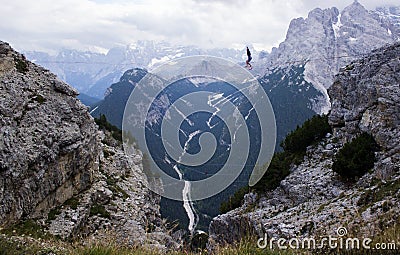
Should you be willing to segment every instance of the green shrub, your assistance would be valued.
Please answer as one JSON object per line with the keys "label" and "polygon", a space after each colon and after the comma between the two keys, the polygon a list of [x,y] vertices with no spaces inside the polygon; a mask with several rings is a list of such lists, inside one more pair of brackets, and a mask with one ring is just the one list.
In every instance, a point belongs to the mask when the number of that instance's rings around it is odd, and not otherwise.
{"label": "green shrub", "polygon": [[79,204],[79,199],[75,197],[71,197],[71,198],[65,201],[64,204],[65,205],[70,206],[70,208],[76,210]]}
{"label": "green shrub", "polygon": [[298,126],[294,131],[287,135],[283,142],[281,144],[282,148],[287,152],[294,153],[300,153],[305,152],[307,147],[311,145],[315,142],[320,140],[325,137],[326,133],[332,132],[331,128],[328,123],[328,119],[327,115],[319,116],[321,115],[316,115],[308,120],[300,127]]}
{"label": "green shrub", "polygon": [[246,194],[250,191],[248,186],[245,186],[241,188],[231,196],[229,197],[227,201],[221,203],[220,209],[220,213],[223,214],[229,211],[239,207],[242,205],[243,198],[245,194]]}
{"label": "green shrub", "polygon": [[95,120],[96,124],[101,128],[99,129],[104,129],[110,132],[111,132],[112,137],[116,140],[122,142],[122,130],[108,122],[105,115],[103,114],[101,114],[99,118],[95,118]]}
{"label": "green shrub", "polygon": [[261,193],[273,190],[278,187],[280,183],[290,172],[290,167],[294,158],[293,155],[284,151],[285,152],[275,153],[267,170],[264,175],[261,179],[254,187],[257,192]]}
{"label": "green shrub", "polygon": [[57,218],[57,214],[58,215],[61,213],[59,209],[58,208],[54,208],[50,210],[48,214],[48,221],[51,221],[56,219]]}
{"label": "green shrub", "polygon": [[363,133],[357,137],[350,142],[346,143],[339,151],[333,161],[332,169],[342,177],[348,180],[353,180],[357,177],[361,177],[363,175],[374,166],[375,158],[375,151],[377,151],[378,147],[374,139],[371,135],[366,133]]}
{"label": "green shrub", "polygon": [[96,203],[92,205],[90,209],[90,214],[88,215],[92,216],[97,215],[104,218],[110,219],[111,215],[110,214],[105,208],[103,205],[100,205]]}
{"label": "green shrub", "polygon": [[28,65],[26,59],[24,57],[20,58],[15,57],[14,59],[15,63],[15,66],[18,72],[23,73],[25,74],[28,70]]}

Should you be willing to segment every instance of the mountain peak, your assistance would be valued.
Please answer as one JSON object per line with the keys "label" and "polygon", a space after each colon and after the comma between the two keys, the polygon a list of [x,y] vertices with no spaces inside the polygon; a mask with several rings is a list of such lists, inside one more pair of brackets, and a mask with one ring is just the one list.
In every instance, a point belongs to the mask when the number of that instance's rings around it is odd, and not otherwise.
{"label": "mountain peak", "polygon": [[368,13],[368,10],[360,3],[356,0],[352,3],[352,4],[346,7],[343,11],[343,12],[347,12],[352,14],[353,15],[357,15],[365,13],[365,14]]}

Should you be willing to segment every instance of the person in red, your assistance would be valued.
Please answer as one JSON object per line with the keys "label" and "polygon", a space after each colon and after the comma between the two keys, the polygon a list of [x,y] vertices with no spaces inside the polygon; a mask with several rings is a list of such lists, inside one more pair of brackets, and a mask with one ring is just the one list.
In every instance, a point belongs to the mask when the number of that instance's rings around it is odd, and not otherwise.
{"label": "person in red", "polygon": [[251,59],[252,61],[251,53],[248,47],[246,47],[247,49],[247,55],[248,59],[246,61],[246,67],[250,70],[252,69],[252,65],[250,63]]}

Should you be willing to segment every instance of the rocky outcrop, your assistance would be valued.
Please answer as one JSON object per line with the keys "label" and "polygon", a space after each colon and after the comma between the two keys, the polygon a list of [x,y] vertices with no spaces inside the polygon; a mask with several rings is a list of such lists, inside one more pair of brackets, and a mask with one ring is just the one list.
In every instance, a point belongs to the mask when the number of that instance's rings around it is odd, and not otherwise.
{"label": "rocky outcrop", "polygon": [[400,43],[375,51],[370,55],[360,60],[347,65],[337,77],[329,92],[332,99],[332,110],[329,116],[329,121],[335,132],[335,136],[347,141],[354,137],[354,135],[363,132],[371,133],[380,146],[382,151],[382,157],[395,157],[390,160],[393,164],[400,161],[399,155],[400,149],[399,144],[400,134],[398,128],[400,124],[400,114],[399,107],[400,103],[399,90],[400,77],[399,72],[400,68],[399,53]]}
{"label": "rocky outcrop", "polygon": [[22,218],[37,215],[55,205],[62,203],[72,196],[90,187],[93,178],[93,174],[98,168],[98,156],[100,152],[100,142],[97,128],[87,110],[75,97],[78,93],[74,89],[57,79],[57,77],[46,70],[36,66],[29,62],[21,55],[12,50],[8,44],[0,43],[0,55],[1,68],[0,79],[0,134],[1,138],[0,143],[0,221],[1,225],[11,224]]}
{"label": "rocky outcrop", "polygon": [[[60,236],[63,240],[82,238],[87,242],[94,241],[102,243],[111,240],[118,243],[147,246],[152,248],[163,249],[167,247],[177,247],[177,243],[166,233],[165,223],[161,218],[159,207],[160,197],[147,189],[147,181],[142,171],[142,155],[139,150],[134,157],[128,158],[121,149],[103,143],[103,154],[100,158],[100,168],[94,177],[95,181],[89,189],[68,200],[63,204],[52,209],[52,211],[41,219],[50,234]],[[111,140],[111,137],[103,137],[103,140]]]}
{"label": "rocky outcrop", "polygon": [[125,155],[120,141],[116,141],[107,130],[100,131],[85,106],[76,99],[77,91],[46,70],[26,60],[24,56],[14,51],[8,44],[0,42],[0,212],[0,227],[9,228],[28,219],[32,220],[46,232],[65,240],[79,240],[84,243],[94,241],[106,243],[110,241],[132,245],[146,245],[161,249],[178,246],[166,232],[159,210],[159,196],[151,192],[147,187],[147,180],[143,171],[141,151],[137,151],[131,158]]}
{"label": "rocky outcrop", "polygon": [[[305,237],[320,237],[326,235],[338,236],[336,232],[339,227],[346,227],[349,235],[364,237],[376,236],[388,227],[398,224],[398,212],[400,208],[400,152],[399,139],[400,107],[399,97],[400,43],[376,50],[372,54],[350,64],[337,75],[329,93],[332,100],[332,110],[329,116],[329,121],[334,131],[318,144],[307,149],[307,153],[302,163],[291,168],[291,174],[283,180],[278,188],[268,194],[263,194],[253,203],[246,202],[242,207],[214,218],[209,229],[211,247],[214,242],[223,243],[230,243],[248,234],[247,228],[243,231],[236,231],[226,226],[241,224],[245,221],[252,226],[251,230],[263,238],[264,232],[270,237],[280,238]],[[372,170],[352,184],[344,183],[332,170],[332,160],[342,145],[362,132],[371,133],[381,149],[376,154],[377,161]]]}

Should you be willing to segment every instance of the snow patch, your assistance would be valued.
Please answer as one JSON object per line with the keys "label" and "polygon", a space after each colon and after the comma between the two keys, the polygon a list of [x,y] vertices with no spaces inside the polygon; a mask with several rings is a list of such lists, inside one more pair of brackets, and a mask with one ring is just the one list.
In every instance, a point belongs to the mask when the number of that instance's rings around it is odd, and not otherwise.
{"label": "snow patch", "polygon": [[149,65],[147,66],[152,67],[159,64],[167,62],[172,59],[168,56],[165,56],[161,58],[154,58],[151,60]]}
{"label": "snow patch", "polygon": [[90,112],[91,115],[95,110],[97,110],[99,106],[96,107],[92,110]]}
{"label": "snow patch", "polygon": [[336,23],[332,23],[332,27],[334,32],[335,38],[339,37],[340,35],[340,28],[344,25],[341,22],[341,15],[339,12],[339,16],[338,14],[337,19],[338,19]]}
{"label": "snow patch", "polygon": [[217,81],[216,80],[216,79],[209,77],[200,76],[196,77],[190,77],[186,79],[188,80],[192,83],[197,87],[199,87],[199,85],[203,84],[207,84],[213,82]]}

